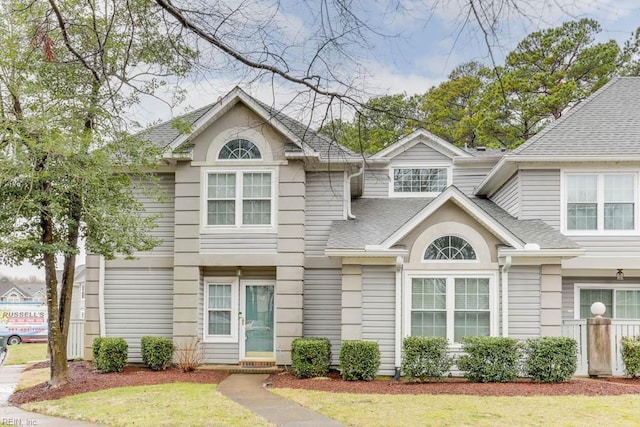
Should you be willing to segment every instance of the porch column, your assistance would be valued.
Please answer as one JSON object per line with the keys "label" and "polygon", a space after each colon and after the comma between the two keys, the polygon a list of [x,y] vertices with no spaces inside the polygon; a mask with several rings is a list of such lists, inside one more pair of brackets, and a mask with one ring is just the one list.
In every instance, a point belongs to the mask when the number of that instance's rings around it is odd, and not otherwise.
{"label": "porch column", "polygon": [[200,337],[198,329],[198,302],[200,282],[200,268],[197,266],[174,266],[173,312],[173,335],[177,345],[182,346],[187,344],[195,337]]}
{"label": "porch column", "polygon": [[341,340],[358,340],[362,339],[362,265],[355,265],[343,264],[342,275],[342,303],[341,326]]}
{"label": "porch column", "polygon": [[541,290],[540,301],[540,307],[541,311],[540,318],[540,336],[562,336],[562,268],[558,263],[553,265],[541,265],[541,281],[540,286]]}

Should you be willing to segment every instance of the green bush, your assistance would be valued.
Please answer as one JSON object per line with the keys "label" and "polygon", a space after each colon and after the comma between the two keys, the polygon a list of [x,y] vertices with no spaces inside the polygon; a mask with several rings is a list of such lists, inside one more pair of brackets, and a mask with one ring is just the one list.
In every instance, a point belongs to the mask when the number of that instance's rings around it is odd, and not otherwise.
{"label": "green bush", "polygon": [[123,338],[109,338],[101,337],[99,338],[95,338],[92,345],[93,355],[93,361],[96,368],[100,373],[117,372],[121,372],[127,363],[128,351],[128,346],[126,342]]}
{"label": "green bush", "polygon": [[486,337],[466,337],[462,339],[464,355],[460,356],[457,364],[459,369],[465,372],[464,376],[471,381],[476,382],[508,382],[513,381],[517,378],[520,358],[519,355],[519,343],[517,339],[502,337]]}
{"label": "green bush", "polygon": [[170,339],[161,337],[145,336],[141,338],[141,355],[143,363],[151,369],[155,371],[165,370],[171,364],[175,347],[174,342]]}
{"label": "green bush", "polygon": [[378,343],[373,341],[344,341],[342,344],[339,357],[342,377],[345,380],[362,380],[369,381],[374,380],[380,365],[380,353]]}
{"label": "green bush", "polygon": [[424,337],[416,336],[414,337],[408,337],[403,340],[403,353],[401,369],[404,374],[409,380],[416,381],[427,381],[433,379],[440,379],[451,367],[453,363],[453,359],[447,354],[448,342],[446,338],[442,337]]}
{"label": "green bush", "polygon": [[319,377],[327,376],[329,369],[331,354],[331,346],[329,340],[325,338],[298,338],[293,340],[292,345],[292,368],[296,377],[300,378]]}
{"label": "green bush", "polygon": [[543,338],[530,339],[525,342],[525,354],[524,373],[529,376],[534,380],[548,383],[568,381],[574,374],[577,368],[577,343],[573,338],[559,337],[541,337]]}
{"label": "green bush", "polygon": [[640,335],[635,337],[622,337],[621,342],[622,345],[621,350],[621,355],[625,368],[625,372],[628,376],[635,377],[633,378],[640,376]]}

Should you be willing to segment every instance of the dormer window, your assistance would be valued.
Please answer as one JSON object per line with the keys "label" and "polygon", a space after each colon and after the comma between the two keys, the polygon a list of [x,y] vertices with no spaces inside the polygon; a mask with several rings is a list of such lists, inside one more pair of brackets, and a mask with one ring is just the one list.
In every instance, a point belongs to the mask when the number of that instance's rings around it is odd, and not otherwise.
{"label": "dormer window", "polygon": [[448,167],[393,167],[391,170],[391,190],[390,195],[398,197],[405,197],[414,196],[426,197],[435,196],[444,191],[450,183],[450,175]]}
{"label": "dormer window", "polygon": [[424,255],[424,260],[451,260],[455,261],[460,260],[475,260],[477,259],[475,251],[471,245],[463,238],[456,236],[449,235],[435,239],[427,248]]}
{"label": "dormer window", "polygon": [[245,139],[234,139],[225,144],[220,151],[218,158],[220,160],[253,160],[262,158],[260,151],[256,145]]}

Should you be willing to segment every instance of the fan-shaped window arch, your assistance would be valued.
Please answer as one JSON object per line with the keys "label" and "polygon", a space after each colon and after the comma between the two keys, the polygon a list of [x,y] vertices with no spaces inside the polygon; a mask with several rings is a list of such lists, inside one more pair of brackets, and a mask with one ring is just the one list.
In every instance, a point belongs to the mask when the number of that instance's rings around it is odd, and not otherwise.
{"label": "fan-shaped window arch", "polygon": [[477,258],[474,248],[463,238],[456,236],[449,235],[447,236],[443,236],[436,239],[428,245],[424,255],[424,260],[476,260]]}
{"label": "fan-shaped window arch", "polygon": [[221,160],[235,160],[258,159],[262,158],[260,151],[254,143],[245,139],[234,139],[225,144],[220,151],[218,158]]}

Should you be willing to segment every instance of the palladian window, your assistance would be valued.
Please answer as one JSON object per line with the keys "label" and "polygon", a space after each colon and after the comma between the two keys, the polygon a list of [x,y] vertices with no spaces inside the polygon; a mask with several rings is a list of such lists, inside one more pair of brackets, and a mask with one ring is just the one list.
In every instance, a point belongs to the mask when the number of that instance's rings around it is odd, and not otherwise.
{"label": "palladian window", "polygon": [[464,239],[457,236],[448,235],[435,239],[427,248],[424,255],[424,260],[475,260],[477,259],[475,251],[471,245]]}

